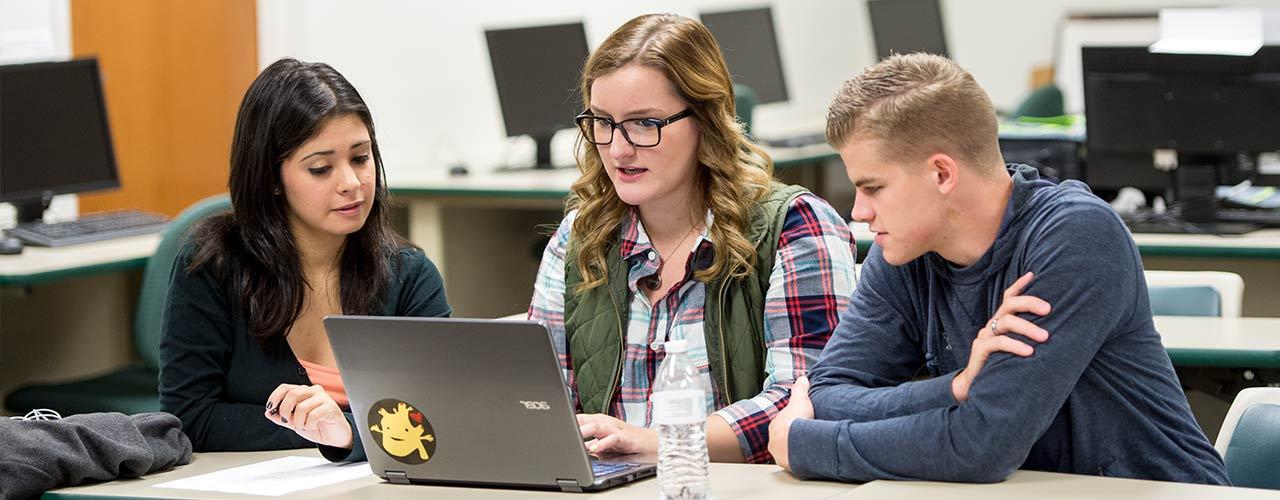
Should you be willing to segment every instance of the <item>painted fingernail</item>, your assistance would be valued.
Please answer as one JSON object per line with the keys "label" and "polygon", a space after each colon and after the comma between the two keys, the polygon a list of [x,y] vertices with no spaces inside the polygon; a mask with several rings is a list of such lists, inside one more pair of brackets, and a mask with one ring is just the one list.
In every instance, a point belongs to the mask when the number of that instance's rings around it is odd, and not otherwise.
{"label": "painted fingernail", "polygon": [[269,401],[268,401],[265,406],[266,409],[268,410],[272,410],[273,408],[273,403]]}
{"label": "painted fingernail", "polygon": [[288,423],[287,418],[283,417],[281,417],[282,424],[283,423]]}

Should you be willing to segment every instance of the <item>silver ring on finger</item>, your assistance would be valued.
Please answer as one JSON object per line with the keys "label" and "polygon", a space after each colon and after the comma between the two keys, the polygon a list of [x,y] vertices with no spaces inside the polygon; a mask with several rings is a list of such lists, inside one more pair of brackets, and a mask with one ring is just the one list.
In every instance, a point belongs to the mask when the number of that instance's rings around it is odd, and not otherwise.
{"label": "silver ring on finger", "polygon": [[1000,330],[999,332],[998,327],[997,318],[992,318],[988,326],[994,335],[1000,335]]}

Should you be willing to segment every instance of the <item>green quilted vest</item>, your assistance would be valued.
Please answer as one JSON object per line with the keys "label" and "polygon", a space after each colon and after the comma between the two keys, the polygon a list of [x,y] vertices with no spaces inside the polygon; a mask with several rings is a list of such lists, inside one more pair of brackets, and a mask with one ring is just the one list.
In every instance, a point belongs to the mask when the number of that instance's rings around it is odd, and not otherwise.
{"label": "green quilted vest", "polygon": [[[754,272],[742,279],[718,278],[706,285],[704,333],[712,380],[721,395],[719,406],[756,396],[763,388],[766,349],[764,343],[764,303],[778,242],[788,208],[796,197],[809,191],[803,188],[774,182],[769,196],[755,210],[746,234],[756,249]],[[619,241],[615,240],[606,251],[607,283],[581,294],[572,293],[582,280],[576,265],[578,250],[576,241],[570,238],[565,261],[565,329],[582,411],[586,413],[605,413],[620,384],[630,293],[627,283],[628,267],[620,256]]]}

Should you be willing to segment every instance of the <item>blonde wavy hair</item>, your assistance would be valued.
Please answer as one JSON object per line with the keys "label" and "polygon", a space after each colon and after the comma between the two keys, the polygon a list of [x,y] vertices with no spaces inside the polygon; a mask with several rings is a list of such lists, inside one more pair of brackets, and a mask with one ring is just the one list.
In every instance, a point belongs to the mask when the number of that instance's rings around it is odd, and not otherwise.
{"label": "blonde wavy hair", "polygon": [[[733,83],[717,41],[702,23],[674,14],[648,14],[632,19],[613,32],[588,59],[583,70],[581,89],[584,110],[590,106],[592,84],[598,79],[634,63],[661,71],[693,112],[700,131],[695,182],[703,206],[689,207],[696,222],[708,208],[716,221],[708,234],[716,250],[710,267],[696,272],[694,278],[705,283],[720,276],[740,277],[752,274],[756,250],[745,234],[754,208],[769,194],[774,165],[768,154],[747,139],[737,119]],[[606,252],[618,237],[622,220],[630,208],[617,195],[596,146],[578,135],[576,159],[582,176],[572,184],[567,210],[579,210],[570,235],[579,247],[576,263],[583,281],[575,292],[587,291],[607,282]]]}

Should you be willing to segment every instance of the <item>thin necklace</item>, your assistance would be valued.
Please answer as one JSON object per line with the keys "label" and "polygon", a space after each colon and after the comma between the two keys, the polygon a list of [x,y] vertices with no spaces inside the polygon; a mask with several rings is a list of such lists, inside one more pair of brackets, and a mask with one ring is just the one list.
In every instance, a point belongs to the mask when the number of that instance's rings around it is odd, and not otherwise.
{"label": "thin necklace", "polygon": [[[658,257],[658,270],[653,274],[642,279],[644,286],[653,291],[658,290],[661,285],[661,275],[666,259],[660,251]],[[670,250],[674,252],[680,249],[685,241],[694,233],[696,226],[693,226],[685,236]],[[656,242],[653,246],[657,250]]]}

